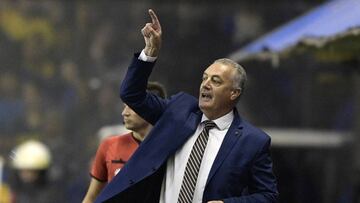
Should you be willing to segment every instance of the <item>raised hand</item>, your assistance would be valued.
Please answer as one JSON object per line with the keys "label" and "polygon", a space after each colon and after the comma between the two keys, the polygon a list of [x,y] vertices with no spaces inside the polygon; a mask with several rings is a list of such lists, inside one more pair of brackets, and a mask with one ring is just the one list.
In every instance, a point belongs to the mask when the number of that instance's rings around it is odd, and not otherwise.
{"label": "raised hand", "polygon": [[144,51],[147,56],[151,56],[153,57],[158,56],[159,51],[160,51],[161,44],[162,38],[161,40],[162,33],[161,26],[159,21],[155,13],[152,9],[149,9],[149,14],[151,18],[152,22],[151,23],[147,23],[141,31],[145,41],[145,46]]}

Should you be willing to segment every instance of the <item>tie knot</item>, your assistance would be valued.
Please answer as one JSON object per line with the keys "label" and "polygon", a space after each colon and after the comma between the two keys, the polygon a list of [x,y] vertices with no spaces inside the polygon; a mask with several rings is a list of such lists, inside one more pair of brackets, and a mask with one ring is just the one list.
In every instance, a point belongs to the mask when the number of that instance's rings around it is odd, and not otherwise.
{"label": "tie knot", "polygon": [[205,129],[209,130],[217,126],[213,121],[207,120],[203,122],[205,126]]}

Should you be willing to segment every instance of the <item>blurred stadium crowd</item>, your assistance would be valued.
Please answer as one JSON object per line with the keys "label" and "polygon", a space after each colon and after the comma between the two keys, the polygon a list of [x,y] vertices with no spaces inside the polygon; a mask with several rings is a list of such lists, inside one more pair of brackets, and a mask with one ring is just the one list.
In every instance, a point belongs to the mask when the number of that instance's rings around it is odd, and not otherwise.
{"label": "blurred stadium crowd", "polygon": [[102,16],[103,12],[95,12],[99,5],[85,2],[73,2],[47,1],[40,3],[36,3],[25,1],[1,1],[0,6],[0,100],[0,154],[6,158],[13,147],[25,140],[32,138],[40,140],[49,146],[53,155],[51,177],[57,180],[60,188],[68,188],[68,194],[62,194],[58,191],[59,196],[68,195],[66,202],[70,202],[73,195],[78,201],[83,197],[78,194],[72,195],[79,190],[74,183],[79,180],[81,184],[87,184],[89,160],[98,144],[96,133],[98,129],[104,125],[118,124],[122,122],[121,113],[122,106],[118,98],[117,88],[119,81],[119,74],[111,72],[121,60],[121,47],[114,44],[120,36],[115,33],[117,27],[111,19],[121,19],[119,15],[121,7],[111,15]]}

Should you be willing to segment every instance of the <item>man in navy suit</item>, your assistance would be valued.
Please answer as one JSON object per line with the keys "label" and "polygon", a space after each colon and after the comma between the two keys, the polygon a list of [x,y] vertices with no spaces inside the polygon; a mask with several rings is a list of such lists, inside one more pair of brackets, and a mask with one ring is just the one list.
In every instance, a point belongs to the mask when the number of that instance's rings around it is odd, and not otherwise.
{"label": "man in navy suit", "polygon": [[[153,11],[149,10],[152,22],[145,25],[142,32],[145,42],[145,47],[140,55],[136,54],[129,68],[121,87],[120,96],[126,104],[154,126],[152,130],[131,158],[118,174],[101,193],[96,202],[110,202],[169,203],[184,202],[233,203],[277,202],[278,194],[275,177],[272,171],[272,163],[269,152],[270,138],[267,134],[248,123],[240,117],[235,107],[237,102],[244,91],[246,76],[245,70],[235,62],[229,59],[218,59],[204,71],[198,99],[185,93],[179,93],[166,100],[160,98],[146,91],[147,80],[151,73],[160,49],[162,32],[159,20]],[[205,149],[200,153],[194,150],[198,137],[207,136],[205,143]],[[201,158],[199,167],[192,167],[193,151]],[[212,122],[213,128],[206,128],[207,122]]]}

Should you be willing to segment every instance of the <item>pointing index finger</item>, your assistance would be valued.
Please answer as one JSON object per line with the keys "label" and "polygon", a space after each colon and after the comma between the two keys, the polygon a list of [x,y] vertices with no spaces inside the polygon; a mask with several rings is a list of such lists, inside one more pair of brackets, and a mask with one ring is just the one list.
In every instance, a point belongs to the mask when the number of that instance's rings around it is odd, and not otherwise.
{"label": "pointing index finger", "polygon": [[149,14],[152,20],[152,22],[156,27],[160,28],[160,24],[158,19],[155,13],[152,9],[149,9]]}

